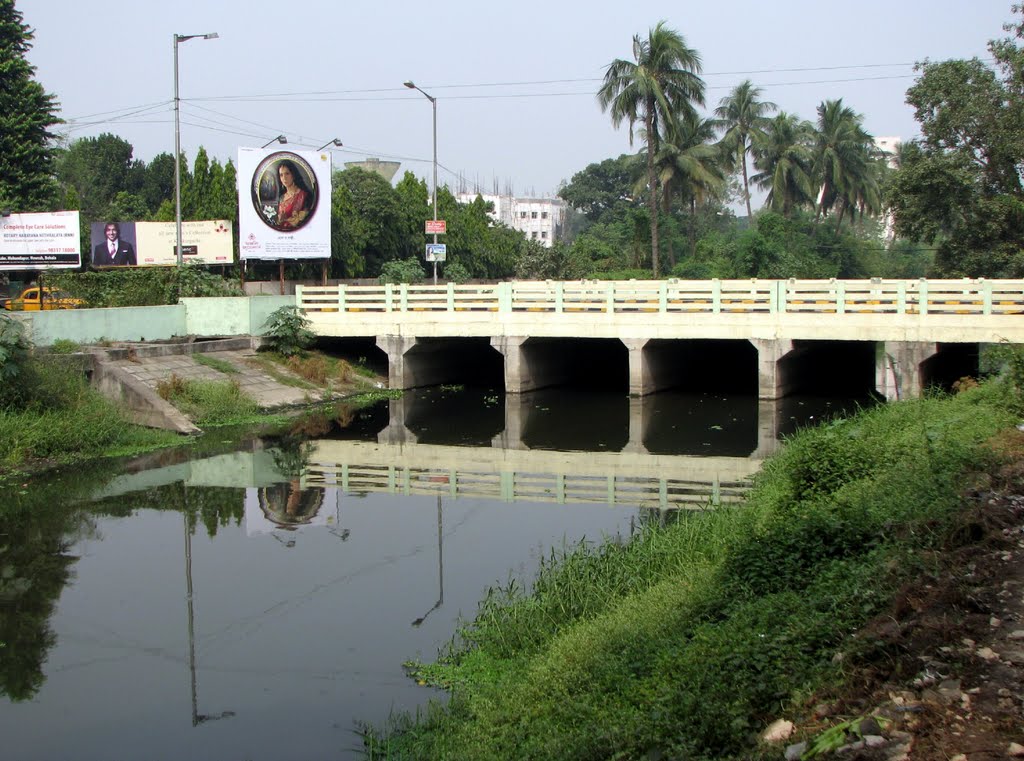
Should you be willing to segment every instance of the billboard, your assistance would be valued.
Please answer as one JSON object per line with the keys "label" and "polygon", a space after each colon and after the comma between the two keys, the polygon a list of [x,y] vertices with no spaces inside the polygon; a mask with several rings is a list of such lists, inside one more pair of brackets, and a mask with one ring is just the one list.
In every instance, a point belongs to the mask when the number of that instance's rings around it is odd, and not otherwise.
{"label": "billboard", "polygon": [[331,154],[327,152],[240,148],[238,164],[240,241],[240,259],[324,259],[330,257]]}
{"label": "billboard", "polygon": [[[107,222],[91,222],[90,239],[93,266],[98,268],[128,266],[171,266],[177,264],[176,247],[176,224],[172,222]],[[182,222],[182,236],[183,262],[201,264],[230,264],[234,261],[233,238],[230,221],[225,220]]]}
{"label": "billboard", "polygon": [[0,217],[0,270],[37,270],[51,268],[76,268],[81,266],[81,247],[79,233],[79,211],[59,211],[58,212],[13,214]]}

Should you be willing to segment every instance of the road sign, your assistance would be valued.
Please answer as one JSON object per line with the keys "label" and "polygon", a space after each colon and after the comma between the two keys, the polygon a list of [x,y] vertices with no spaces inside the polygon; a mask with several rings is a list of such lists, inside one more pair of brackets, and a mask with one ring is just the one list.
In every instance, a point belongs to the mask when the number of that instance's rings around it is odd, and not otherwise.
{"label": "road sign", "polygon": [[426,244],[426,261],[431,262],[446,261],[446,244]]}
{"label": "road sign", "polygon": [[426,220],[425,225],[425,230],[426,234],[446,234],[446,220]]}

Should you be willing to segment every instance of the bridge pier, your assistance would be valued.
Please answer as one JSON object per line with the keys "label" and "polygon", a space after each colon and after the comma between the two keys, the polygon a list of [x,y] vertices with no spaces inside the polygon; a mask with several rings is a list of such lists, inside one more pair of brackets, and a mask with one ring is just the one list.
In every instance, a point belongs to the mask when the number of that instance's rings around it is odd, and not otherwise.
{"label": "bridge pier", "polygon": [[887,401],[918,398],[923,390],[923,380],[922,365],[938,353],[938,344],[927,342],[877,342],[876,347],[876,391],[885,397]]}
{"label": "bridge pier", "polygon": [[504,357],[504,378],[506,394],[519,394],[565,383],[571,378],[570,369],[566,364],[564,348],[556,342],[540,341],[518,336],[497,336],[490,339],[491,346]]}
{"label": "bridge pier", "polygon": [[506,393],[504,397],[504,430],[492,438],[491,446],[499,449],[522,450],[528,449],[523,442],[523,428],[525,415],[522,395]]}
{"label": "bridge pier", "polygon": [[752,338],[748,339],[757,351],[757,367],[758,377],[757,390],[758,398],[764,400],[772,400],[782,398],[792,391],[792,380],[784,361],[794,350],[793,340],[783,339],[766,339]]}
{"label": "bridge pier", "polygon": [[378,443],[385,444],[414,444],[418,441],[417,437],[406,425],[406,410],[412,398],[404,396],[397,399],[392,399],[388,401],[389,415],[389,425],[380,431],[377,436]]}

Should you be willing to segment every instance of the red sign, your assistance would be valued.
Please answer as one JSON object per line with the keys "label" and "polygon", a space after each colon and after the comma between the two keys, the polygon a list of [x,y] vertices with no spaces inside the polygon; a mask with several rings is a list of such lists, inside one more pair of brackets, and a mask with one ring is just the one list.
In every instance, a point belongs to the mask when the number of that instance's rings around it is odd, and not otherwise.
{"label": "red sign", "polygon": [[426,234],[446,234],[446,220],[426,220],[425,225],[425,230]]}

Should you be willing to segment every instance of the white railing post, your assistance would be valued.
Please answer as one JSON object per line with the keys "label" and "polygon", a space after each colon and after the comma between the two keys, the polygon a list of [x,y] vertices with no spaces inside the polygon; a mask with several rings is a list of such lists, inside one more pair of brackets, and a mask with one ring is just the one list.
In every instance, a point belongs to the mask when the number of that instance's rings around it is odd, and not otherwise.
{"label": "white railing post", "polygon": [[835,285],[836,314],[841,314],[845,313],[846,300],[845,297],[845,282],[836,280],[838,281],[834,281]]}
{"label": "white railing post", "polygon": [[304,286],[298,283],[295,288],[295,304],[298,309],[305,312],[305,308],[303,305],[303,294]]}
{"label": "white railing post", "polygon": [[606,287],[606,310],[608,314],[613,314],[615,311],[615,281],[610,281]]}
{"label": "white railing post", "polygon": [[451,312],[455,312],[455,286],[454,282],[447,282],[447,311]]}
{"label": "white railing post", "polygon": [[506,313],[512,312],[513,292],[513,283],[506,281],[498,284],[497,294],[498,306],[499,312]]}
{"label": "white railing post", "polygon": [[980,285],[982,300],[982,315],[992,315],[992,286],[991,282],[982,279],[979,285]]}
{"label": "white railing post", "polygon": [[716,278],[712,282],[711,290],[712,306],[712,310],[713,314],[721,314],[721,306],[722,284],[720,280]]}
{"label": "white railing post", "polygon": [[392,312],[392,289],[393,287],[391,283],[387,283],[385,286],[385,291],[384,295],[385,301],[385,312]]}
{"label": "white railing post", "polygon": [[337,287],[338,291],[337,292],[338,308],[339,312],[344,312],[346,307],[345,304],[346,288],[346,284],[338,284]]}
{"label": "white railing post", "polygon": [[561,313],[564,311],[564,282],[559,281],[555,283],[555,313]]}
{"label": "white railing post", "polygon": [[902,315],[907,313],[907,282],[901,279],[897,284],[896,313]]}
{"label": "white railing post", "polygon": [[667,312],[668,296],[668,283],[662,280],[659,284],[658,302],[659,304],[659,313],[664,314]]}
{"label": "white railing post", "polygon": [[408,295],[408,284],[404,283],[399,284],[399,311],[404,312],[409,311]]}
{"label": "white railing post", "polygon": [[926,279],[922,278],[919,282],[918,289],[918,313],[923,316],[928,313],[928,283]]}

